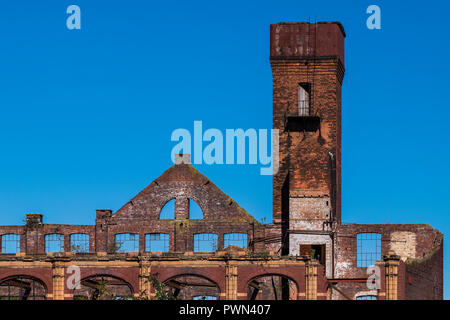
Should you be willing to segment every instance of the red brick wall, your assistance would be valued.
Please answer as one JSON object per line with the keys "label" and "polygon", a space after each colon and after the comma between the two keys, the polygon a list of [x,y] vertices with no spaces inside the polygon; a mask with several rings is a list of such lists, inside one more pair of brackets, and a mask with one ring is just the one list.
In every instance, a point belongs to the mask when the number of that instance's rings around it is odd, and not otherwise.
{"label": "red brick wall", "polygon": [[443,242],[441,245],[437,246],[434,251],[430,253],[423,258],[408,262],[406,262],[406,269],[404,282],[405,290],[405,299],[410,300],[430,300],[443,299]]}
{"label": "red brick wall", "polygon": [[[340,174],[341,166],[340,162],[341,142],[341,87],[344,72],[343,61],[343,44],[345,35],[338,24],[282,24],[271,25],[271,62],[273,78],[273,127],[280,130],[279,148],[280,168],[277,175],[273,176],[273,215],[275,223],[282,218],[282,187],[289,173],[289,194],[299,196],[331,195],[331,183],[335,184],[338,197],[334,205],[337,220],[340,221]],[[320,117],[320,128],[314,132],[287,132],[285,127],[287,114],[298,114],[298,89],[299,83],[311,83],[311,113]],[[336,180],[331,182],[329,163],[329,151],[336,157]]]}

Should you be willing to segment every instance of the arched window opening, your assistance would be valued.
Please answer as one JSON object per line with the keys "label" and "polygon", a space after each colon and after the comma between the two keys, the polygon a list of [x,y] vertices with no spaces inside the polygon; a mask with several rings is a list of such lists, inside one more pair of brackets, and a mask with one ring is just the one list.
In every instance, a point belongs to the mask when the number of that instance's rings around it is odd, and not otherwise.
{"label": "arched window opening", "polygon": [[146,247],[145,251],[150,252],[169,252],[169,234],[161,233],[155,233],[151,234],[146,234],[146,240],[145,238]]}
{"label": "arched window opening", "polygon": [[194,252],[213,252],[217,251],[218,243],[218,238],[217,234],[207,233],[202,233],[198,234],[194,234]]}
{"label": "arched window opening", "polygon": [[200,276],[194,275],[179,275],[164,282],[164,285],[166,292],[167,299],[188,300],[217,300],[220,294],[217,284],[210,280],[206,278]]}
{"label": "arched window opening", "polygon": [[357,236],[357,267],[367,267],[375,265],[375,261],[381,260],[381,234],[377,233],[358,233]]}
{"label": "arched window opening", "polygon": [[297,300],[298,289],[294,281],[287,277],[280,275],[263,275],[253,279],[248,283],[247,292],[247,300]]}
{"label": "arched window opening", "polygon": [[74,289],[73,296],[73,300],[125,300],[132,299],[133,295],[132,293],[131,286],[127,282],[122,279],[113,276],[107,275],[96,275],[81,280],[78,287]]}
{"label": "arched window opening", "polygon": [[49,234],[45,235],[45,249],[47,253],[58,252],[64,252],[64,235],[55,233],[53,234]]}
{"label": "arched window opening", "polygon": [[248,242],[246,233],[229,233],[224,235],[224,248],[226,248],[230,246],[235,246],[245,248],[247,248]]}
{"label": "arched window opening", "polygon": [[6,279],[0,280],[0,300],[46,300],[46,289],[42,281],[32,277],[26,276],[14,276]]}
{"label": "arched window opening", "polygon": [[87,234],[77,233],[79,234],[72,234],[70,237],[70,247],[72,252],[79,253],[88,253],[89,251],[89,235]]}
{"label": "arched window opening", "polygon": [[204,216],[202,211],[200,207],[196,202],[191,199],[189,199],[189,219],[204,219]]}
{"label": "arched window opening", "polygon": [[134,233],[123,233],[119,234],[115,234],[115,246],[114,251],[119,253],[130,252],[139,252],[139,235]]}
{"label": "arched window opening", "polygon": [[175,199],[172,199],[165,204],[160,213],[160,219],[175,219]]}
{"label": "arched window opening", "polygon": [[6,234],[1,236],[1,253],[20,253],[20,235],[16,234]]}

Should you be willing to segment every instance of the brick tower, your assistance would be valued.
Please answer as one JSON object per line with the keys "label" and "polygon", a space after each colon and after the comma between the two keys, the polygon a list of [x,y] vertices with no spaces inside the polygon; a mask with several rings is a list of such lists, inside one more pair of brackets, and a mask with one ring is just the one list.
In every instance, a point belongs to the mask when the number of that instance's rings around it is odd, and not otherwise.
{"label": "brick tower", "polygon": [[331,267],[332,230],[334,226],[340,224],[341,216],[340,204],[341,182],[341,87],[344,75],[344,43],[345,33],[340,23],[313,23],[281,23],[270,25],[270,59],[273,76],[273,127],[279,130],[280,169],[273,179],[273,219],[282,229],[282,254],[297,254],[313,255]]}

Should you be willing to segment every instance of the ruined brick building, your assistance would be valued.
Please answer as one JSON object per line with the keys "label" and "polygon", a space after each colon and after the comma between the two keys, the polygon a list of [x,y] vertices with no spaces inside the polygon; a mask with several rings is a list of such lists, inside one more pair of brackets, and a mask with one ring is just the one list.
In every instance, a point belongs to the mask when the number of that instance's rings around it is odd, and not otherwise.
{"label": "ruined brick building", "polygon": [[[344,76],[344,29],[340,23],[279,23],[270,26],[270,60],[273,76],[273,127],[280,130],[280,169],[273,179],[273,224],[262,225],[190,164],[188,155],[178,156],[176,163],[115,213],[108,209],[97,210],[95,225],[59,225],[44,223],[42,214],[27,214],[24,226],[0,226],[0,299],[112,299],[136,297],[144,298],[219,299],[443,299],[443,238],[441,233],[427,225],[369,225],[345,224],[341,222],[341,87]],[[379,287],[367,280],[373,271],[379,278]],[[80,282],[72,280],[79,270]]]}

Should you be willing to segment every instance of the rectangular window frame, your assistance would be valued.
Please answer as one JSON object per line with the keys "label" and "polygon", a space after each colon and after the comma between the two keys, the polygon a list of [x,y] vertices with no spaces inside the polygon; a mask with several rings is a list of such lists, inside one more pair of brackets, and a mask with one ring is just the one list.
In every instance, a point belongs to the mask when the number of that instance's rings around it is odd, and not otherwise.
{"label": "rectangular window frame", "polygon": [[[114,238],[116,247],[115,253],[122,253],[139,252],[139,233],[117,233]],[[130,248],[127,247],[130,246]]]}
{"label": "rectangular window frame", "polygon": [[[19,234],[9,233],[7,234],[3,234],[0,236],[1,238],[1,253],[10,254],[20,253],[20,242],[21,238]],[[8,249],[12,247],[16,247],[15,248],[14,250],[10,250]]]}
{"label": "rectangular window frame", "polygon": [[[70,248],[71,252],[80,253],[89,253],[90,249],[90,235],[86,233],[75,233],[70,235]],[[79,243],[81,245],[80,249],[76,250],[74,249],[75,243]]]}
{"label": "rectangular window frame", "polygon": [[[64,234],[56,233],[49,233],[51,234],[46,234],[44,238],[45,240],[45,252],[48,253],[60,253],[65,251],[64,244],[65,238]],[[53,250],[55,245],[56,247],[58,242],[59,242],[59,251]]]}
{"label": "rectangular window frame", "polygon": [[381,246],[382,238],[381,233],[373,232],[361,232],[356,234],[356,266],[359,268],[366,268],[374,265],[376,261],[381,260]]}
{"label": "rectangular window frame", "polygon": [[[248,234],[243,232],[234,232],[232,233],[225,233],[224,236],[224,248],[226,248],[232,245],[235,246],[243,248],[248,248]],[[243,246],[235,243],[240,243],[244,244]],[[232,237],[232,239],[228,238]]]}
{"label": "rectangular window frame", "polygon": [[[218,235],[214,233],[196,233],[198,234],[194,234],[194,252],[199,253],[207,253],[216,252],[218,249]],[[213,241],[211,250],[206,251],[201,249],[203,249],[201,245],[211,241]]]}
{"label": "rectangular window frame", "polygon": [[[168,233],[147,233],[145,236],[145,251],[148,252],[169,252],[170,250],[170,234]],[[155,251],[152,247],[152,242],[162,242],[163,251],[159,250],[155,249]],[[155,244],[157,247],[156,243]]]}

